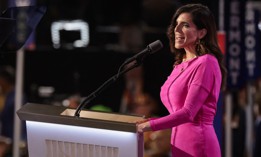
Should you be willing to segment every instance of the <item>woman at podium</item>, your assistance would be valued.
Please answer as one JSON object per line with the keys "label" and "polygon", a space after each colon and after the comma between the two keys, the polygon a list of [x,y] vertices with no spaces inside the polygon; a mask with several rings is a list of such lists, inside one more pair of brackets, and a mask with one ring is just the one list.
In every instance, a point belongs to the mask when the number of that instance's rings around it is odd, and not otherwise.
{"label": "woman at podium", "polygon": [[225,80],[226,70],[222,62],[223,56],[217,42],[217,31],[214,17],[208,7],[200,4],[188,4],[179,8],[173,16],[167,34],[170,42],[170,49],[175,55],[175,61],[173,70],[170,74],[161,88],[160,96],[162,102],[169,112],[169,115],[158,118],[152,118],[137,122],[137,128],[138,132],[154,131],[172,128],[171,143],[172,157],[221,157],[221,152],[219,142],[213,126],[214,119],[217,109],[217,104],[219,97],[220,91],[225,85]]}

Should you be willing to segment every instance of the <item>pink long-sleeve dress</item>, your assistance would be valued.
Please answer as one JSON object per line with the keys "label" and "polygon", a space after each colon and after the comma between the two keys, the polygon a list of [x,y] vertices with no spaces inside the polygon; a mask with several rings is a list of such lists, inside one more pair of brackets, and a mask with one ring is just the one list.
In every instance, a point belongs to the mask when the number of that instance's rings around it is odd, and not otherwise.
{"label": "pink long-sleeve dress", "polygon": [[150,120],[151,127],[153,131],[172,128],[171,142],[172,146],[172,157],[221,157],[221,153],[219,144],[213,125],[214,118],[217,108],[217,103],[220,93],[221,79],[221,73],[217,59],[213,55],[205,54],[175,66],[173,70],[161,88],[160,96],[162,102],[169,112],[169,115],[159,118]]}

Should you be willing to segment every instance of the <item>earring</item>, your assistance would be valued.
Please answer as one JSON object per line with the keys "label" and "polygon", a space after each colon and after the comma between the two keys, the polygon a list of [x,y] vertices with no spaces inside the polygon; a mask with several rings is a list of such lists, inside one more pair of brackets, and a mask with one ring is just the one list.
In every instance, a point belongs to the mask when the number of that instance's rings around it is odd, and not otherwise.
{"label": "earring", "polygon": [[199,53],[200,53],[201,46],[200,45],[201,43],[199,42],[201,42],[199,38],[196,42],[196,52]]}
{"label": "earring", "polygon": [[204,42],[202,40],[198,39],[196,43],[196,52],[199,54],[205,54],[206,52],[206,50],[204,46]]}

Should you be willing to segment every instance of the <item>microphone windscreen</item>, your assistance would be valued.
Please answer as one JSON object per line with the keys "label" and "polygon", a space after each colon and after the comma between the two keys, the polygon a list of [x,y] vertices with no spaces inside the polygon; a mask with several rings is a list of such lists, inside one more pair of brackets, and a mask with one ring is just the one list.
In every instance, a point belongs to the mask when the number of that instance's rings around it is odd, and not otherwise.
{"label": "microphone windscreen", "polygon": [[161,41],[159,40],[157,40],[148,45],[149,49],[151,50],[150,53],[153,53],[161,49],[162,47],[163,49],[163,45]]}

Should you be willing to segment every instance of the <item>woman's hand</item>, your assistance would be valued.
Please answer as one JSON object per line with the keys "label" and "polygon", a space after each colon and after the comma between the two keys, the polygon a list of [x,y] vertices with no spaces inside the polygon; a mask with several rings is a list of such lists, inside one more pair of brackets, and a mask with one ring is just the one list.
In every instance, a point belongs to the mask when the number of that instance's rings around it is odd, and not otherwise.
{"label": "woman's hand", "polygon": [[137,131],[141,133],[143,132],[150,131],[151,131],[150,122],[149,124],[149,119],[144,119],[144,120],[136,122],[137,127]]}

